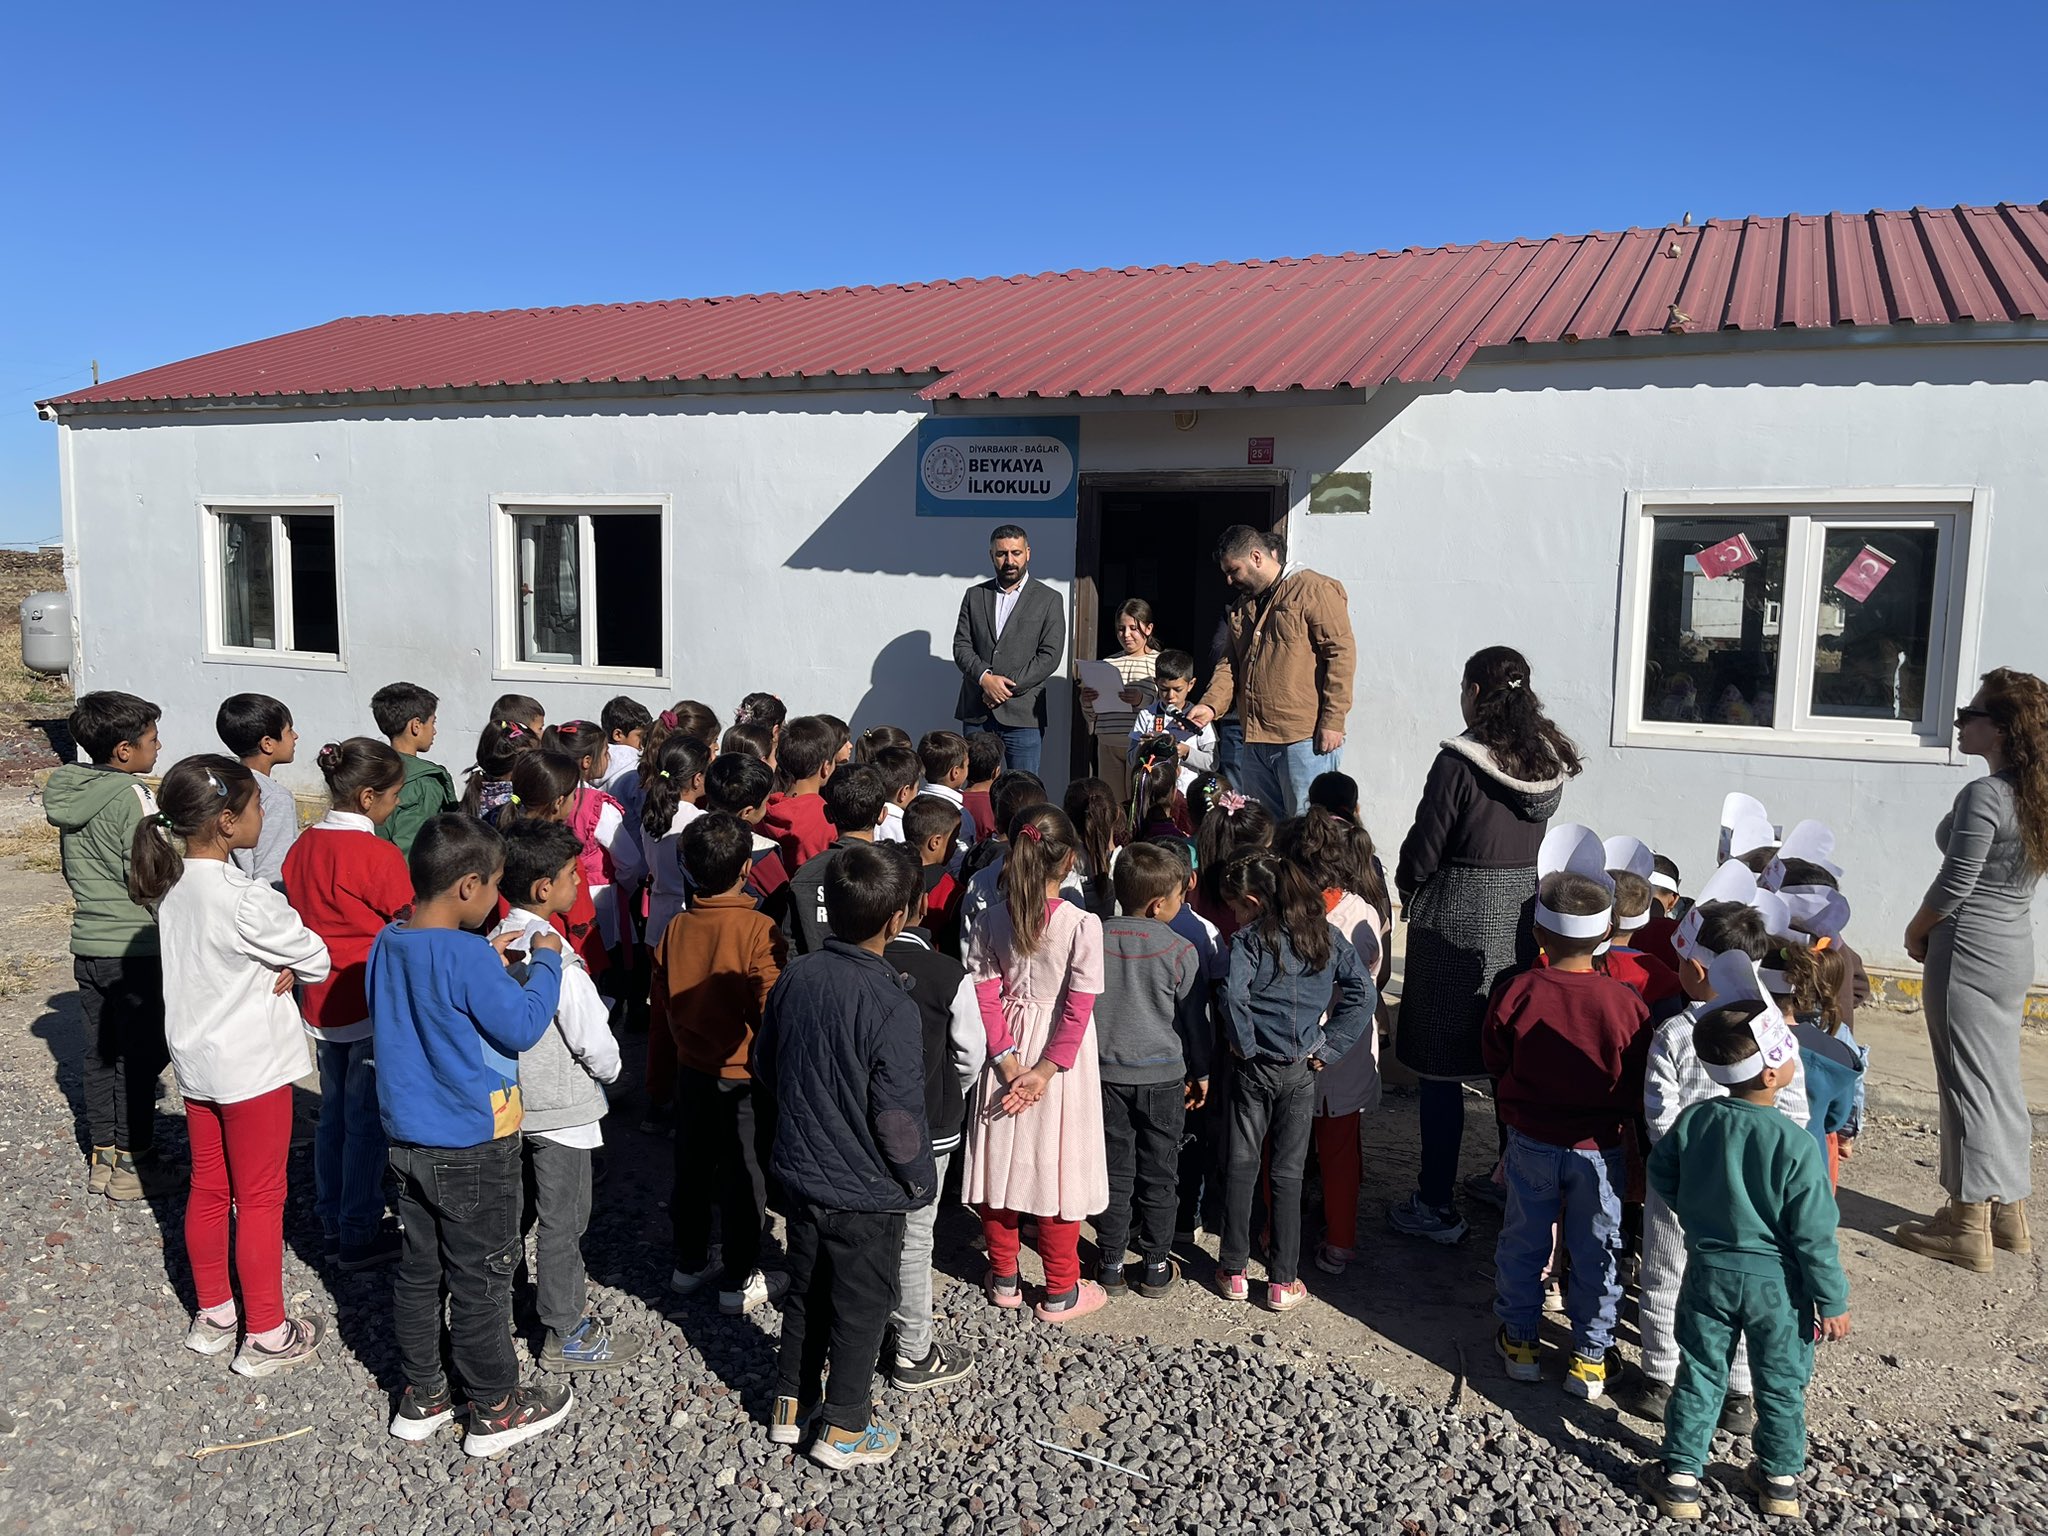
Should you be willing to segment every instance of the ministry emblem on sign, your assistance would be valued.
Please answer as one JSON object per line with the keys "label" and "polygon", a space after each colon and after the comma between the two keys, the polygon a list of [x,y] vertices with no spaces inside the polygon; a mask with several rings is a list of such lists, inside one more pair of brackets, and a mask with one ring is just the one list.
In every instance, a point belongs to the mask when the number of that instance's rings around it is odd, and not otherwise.
{"label": "ministry emblem on sign", "polygon": [[925,484],[933,493],[943,495],[957,491],[966,479],[966,458],[962,451],[951,443],[942,441],[931,446],[923,456],[921,474]]}

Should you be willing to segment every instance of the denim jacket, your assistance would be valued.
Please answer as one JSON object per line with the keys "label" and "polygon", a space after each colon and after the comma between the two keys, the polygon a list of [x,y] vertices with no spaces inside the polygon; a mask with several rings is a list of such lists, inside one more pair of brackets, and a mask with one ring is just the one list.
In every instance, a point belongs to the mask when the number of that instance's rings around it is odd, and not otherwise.
{"label": "denim jacket", "polygon": [[1313,1055],[1328,1064],[1341,1059],[1373,1024],[1377,991],[1349,940],[1332,930],[1330,965],[1319,971],[1307,970],[1284,938],[1277,955],[1260,938],[1256,925],[1247,925],[1233,936],[1222,992],[1228,1044],[1241,1060],[1298,1061]]}

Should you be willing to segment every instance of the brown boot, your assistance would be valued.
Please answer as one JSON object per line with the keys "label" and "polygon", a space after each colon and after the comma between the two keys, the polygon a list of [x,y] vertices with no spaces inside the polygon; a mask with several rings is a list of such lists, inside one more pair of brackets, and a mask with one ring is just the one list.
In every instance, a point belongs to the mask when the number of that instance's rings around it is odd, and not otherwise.
{"label": "brown boot", "polygon": [[[1902,1227],[1895,1236],[1899,1245],[1912,1252],[1951,1263],[1976,1273],[1988,1273],[1993,1269],[1990,1202],[1962,1202],[1952,1200],[1946,1212],[1925,1228]],[[1945,1221],[1947,1226],[1936,1230]]]}
{"label": "brown boot", "polygon": [[1991,1224],[1993,1246],[2018,1254],[2031,1253],[2031,1243],[2026,1214],[2026,1201],[2022,1200],[2010,1203],[1993,1202]]}
{"label": "brown boot", "polygon": [[1932,1216],[1912,1218],[1900,1224],[1898,1230],[1902,1234],[1909,1231],[1925,1235],[1953,1235],[1958,1229],[1953,1211],[1955,1202],[1951,1200],[1938,1209]]}

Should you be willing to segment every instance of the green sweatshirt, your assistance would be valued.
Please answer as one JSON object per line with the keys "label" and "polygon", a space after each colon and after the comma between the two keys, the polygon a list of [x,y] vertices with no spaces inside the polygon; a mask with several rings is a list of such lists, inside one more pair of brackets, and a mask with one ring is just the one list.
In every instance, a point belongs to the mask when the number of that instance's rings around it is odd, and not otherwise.
{"label": "green sweatshirt", "polygon": [[1773,1106],[1720,1097],[1689,1106],[1653,1150],[1647,1166],[1648,1182],[1674,1210],[1683,1229],[1689,1264],[1760,1275],[1782,1274],[1796,1302],[1810,1303],[1822,1318],[1847,1312],[1849,1287],[1838,1260],[1836,1233],[1839,1218],[1825,1163],[1814,1137]]}
{"label": "green sweatshirt", "polygon": [[378,830],[379,835],[396,844],[401,853],[409,855],[413,842],[427,821],[451,808],[457,800],[451,776],[443,767],[415,754],[402,754],[405,777],[395,811]]}
{"label": "green sweatshirt", "polygon": [[158,809],[149,790],[138,776],[109,767],[67,763],[52,771],[43,791],[46,819],[59,829],[62,869],[75,901],[69,951],[80,957],[143,957],[159,955],[159,934],[152,914],[129,898],[127,883],[132,843],[137,826]]}

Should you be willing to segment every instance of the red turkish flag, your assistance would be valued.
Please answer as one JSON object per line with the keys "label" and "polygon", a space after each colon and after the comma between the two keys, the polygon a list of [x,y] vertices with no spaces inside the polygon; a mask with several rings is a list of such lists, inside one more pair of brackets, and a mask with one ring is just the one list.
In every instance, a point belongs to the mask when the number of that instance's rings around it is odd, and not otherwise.
{"label": "red turkish flag", "polygon": [[1875,588],[1889,573],[1895,563],[1893,559],[1865,544],[1847,569],[1833,584],[1835,589],[1859,602],[1867,602]]}
{"label": "red turkish flag", "polygon": [[1730,538],[1700,551],[1694,557],[1703,575],[1712,578],[1723,577],[1757,560],[1758,556],[1745,535],[1738,534]]}

